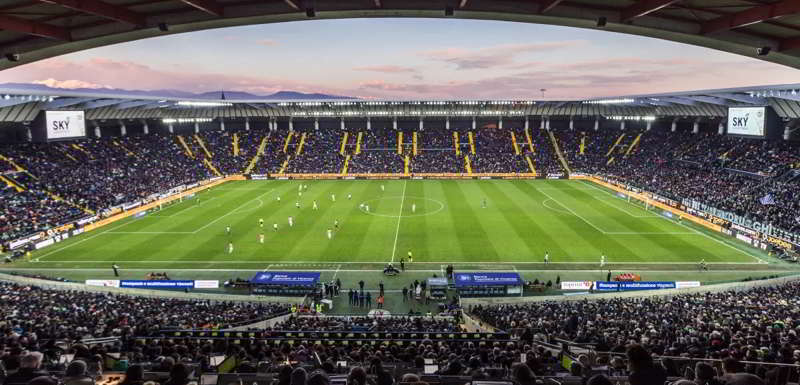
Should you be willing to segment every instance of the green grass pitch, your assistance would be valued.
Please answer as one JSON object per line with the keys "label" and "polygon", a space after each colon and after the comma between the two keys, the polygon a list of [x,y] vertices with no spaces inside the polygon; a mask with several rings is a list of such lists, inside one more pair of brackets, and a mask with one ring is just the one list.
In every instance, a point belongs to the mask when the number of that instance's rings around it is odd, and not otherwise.
{"label": "green grass pitch", "polygon": [[[230,182],[140,218],[127,219],[36,252],[33,257],[41,267],[106,267],[113,262],[126,266],[162,268],[221,268],[274,269],[282,264],[346,263],[383,264],[400,259],[412,250],[415,264],[485,264],[502,270],[502,264],[518,265],[542,262],[545,252],[549,253],[552,264],[585,264],[599,267],[600,255],[605,253],[607,264],[655,264],[692,266],[704,258],[708,263],[763,264],[762,254],[735,241],[665,218],[658,213],[627,201],[589,182],[558,180],[434,180],[274,181]],[[263,245],[257,241],[261,231],[266,236]],[[226,251],[229,240],[234,246],[233,254]],[[331,240],[327,236],[328,228],[335,230]],[[299,195],[300,185],[307,185],[308,189]],[[317,211],[311,207],[314,199],[318,205]],[[295,226],[287,224],[291,215]],[[338,219],[339,230],[333,229]]]}

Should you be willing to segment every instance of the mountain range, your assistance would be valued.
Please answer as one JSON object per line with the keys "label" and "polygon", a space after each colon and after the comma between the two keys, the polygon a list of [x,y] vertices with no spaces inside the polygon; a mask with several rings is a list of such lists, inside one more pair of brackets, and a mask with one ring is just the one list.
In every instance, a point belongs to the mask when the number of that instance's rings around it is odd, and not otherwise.
{"label": "mountain range", "polygon": [[171,98],[202,99],[217,100],[222,99],[223,92],[226,100],[264,99],[279,100],[293,100],[302,99],[317,100],[356,99],[348,96],[332,95],[317,93],[305,93],[293,91],[280,91],[267,95],[259,95],[246,92],[236,91],[216,91],[197,93],[169,89],[163,90],[131,90],[108,88],[56,88],[41,84],[23,83],[0,83],[0,94],[5,89],[37,91],[47,91],[56,94],[63,92],[111,93],[125,95],[129,97],[144,96],[153,96]]}

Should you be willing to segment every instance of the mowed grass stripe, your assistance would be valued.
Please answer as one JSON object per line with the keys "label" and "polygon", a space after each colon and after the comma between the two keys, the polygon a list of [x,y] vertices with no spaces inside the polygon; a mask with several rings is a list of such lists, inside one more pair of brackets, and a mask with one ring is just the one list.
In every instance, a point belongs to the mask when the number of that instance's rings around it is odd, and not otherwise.
{"label": "mowed grass stripe", "polygon": [[[538,222],[541,218],[532,218],[530,207],[534,207],[535,203],[512,183],[512,184],[495,181],[480,184],[481,189],[498,201],[503,202],[504,206],[500,211],[507,224],[502,231],[512,230],[518,240],[514,246],[518,251],[511,251],[521,260],[538,262],[542,260],[545,251],[561,255],[565,254],[547,231],[540,227]],[[525,206],[520,206],[518,202]],[[494,204],[491,209],[495,209]]]}
{"label": "mowed grass stripe", "polygon": [[[264,213],[268,212],[270,204],[274,204],[270,197],[277,191],[269,191],[273,188],[278,187],[282,193],[286,187],[275,184],[277,186],[270,186],[263,191],[258,190],[252,191],[246,189],[239,200],[215,209],[211,217],[200,218],[195,224],[198,229],[207,226],[197,233],[187,238],[190,242],[179,245],[179,250],[172,251],[179,255],[177,259],[188,260],[194,260],[199,255],[207,255],[210,260],[216,260],[227,257],[227,245],[230,240],[234,245],[234,254],[237,259],[249,259],[246,244],[248,239],[255,244],[256,238],[252,231],[258,227],[257,221]],[[254,207],[258,207],[257,199],[261,199],[265,203],[253,212],[247,209]],[[226,228],[229,224],[231,228],[231,235],[226,234]],[[168,242],[169,238],[163,239]],[[265,231],[267,226],[265,222]]]}
{"label": "mowed grass stripe", "polygon": [[[431,203],[423,198],[429,198],[426,192],[426,186],[434,186],[419,180],[409,180],[406,189],[406,196],[402,214],[405,217],[401,218],[398,241],[398,249],[394,259],[397,265],[402,257],[406,259],[409,249],[420,261],[433,259],[432,251],[429,245],[429,235],[432,231],[429,227],[428,215],[425,215],[430,208],[431,212],[435,209]],[[438,217],[431,220],[436,221]]]}
{"label": "mowed grass stripe", "polygon": [[[665,251],[666,254],[684,261],[698,261],[702,258],[706,258],[710,262],[751,262],[759,259],[752,256],[750,252],[743,250],[746,246],[735,243],[731,244],[729,239],[703,228],[695,229],[689,225],[682,225],[659,215],[658,218],[653,218],[647,223],[655,224],[666,232],[691,232],[695,234],[678,234],[670,236],[662,236],[666,239],[680,239],[696,248],[696,254],[688,255],[681,255],[681,246],[677,245],[668,247]],[[650,213],[645,208],[635,203],[630,203],[625,200],[620,203],[628,205],[629,209],[644,213]],[[600,192],[605,192],[615,197],[614,192],[604,187],[593,186],[587,181],[580,184],[588,184]]]}
{"label": "mowed grass stripe", "polygon": [[[695,246],[698,242],[690,243],[680,234],[632,234],[625,235],[624,242],[631,244],[636,244],[640,246],[631,250],[637,254],[630,256],[643,261],[678,260],[697,258],[698,262],[701,256],[710,255],[702,248]],[[585,191],[571,187],[563,190],[565,194],[571,197],[580,212],[592,211],[605,220],[600,223],[601,228],[605,228],[609,221],[616,225],[610,228],[621,228],[625,232],[657,233],[662,232],[675,233],[686,232],[681,229],[675,228],[664,228],[653,225],[654,219],[643,219],[631,217],[627,214],[606,206],[591,204],[593,199],[590,194]],[[695,239],[702,243],[706,240]],[[698,236],[688,235],[694,238]]]}
{"label": "mowed grass stripe", "polygon": [[457,260],[495,261],[500,260],[500,256],[498,252],[494,247],[485,230],[479,217],[472,208],[469,203],[470,199],[474,201],[477,197],[471,197],[467,196],[462,188],[464,182],[452,180],[442,181],[443,188],[450,210],[448,210],[453,222],[457,239],[461,245],[462,254],[449,256]]}
{"label": "mowed grass stripe", "polygon": [[351,184],[348,191],[352,191],[353,199],[348,202],[349,208],[345,207],[345,211],[341,217],[347,220],[342,223],[342,228],[335,236],[334,240],[328,242],[326,235],[320,234],[320,238],[314,239],[314,234],[309,234],[307,242],[320,242],[322,246],[321,255],[337,260],[354,261],[363,258],[361,252],[366,252],[367,255],[375,252],[371,250],[363,250],[365,243],[369,243],[370,248],[376,245],[366,241],[367,231],[378,217],[364,213],[359,206],[363,201],[363,197],[373,192],[377,185],[374,181],[359,181]]}
{"label": "mowed grass stripe", "polygon": [[[556,215],[552,217],[558,222],[568,227],[574,235],[570,241],[577,239],[583,239],[591,247],[577,248],[567,257],[571,260],[599,260],[601,254],[605,254],[610,261],[635,261],[638,259],[629,257],[637,255],[622,243],[613,238],[601,233],[583,219],[578,217],[571,213],[562,215]],[[547,195],[537,190],[533,184],[540,181],[528,181],[521,186],[529,195],[540,201],[546,200],[550,197],[558,202],[552,202],[562,207],[566,204],[562,200],[564,193],[556,190],[549,190]],[[558,185],[561,181],[547,181],[543,183],[546,186]],[[575,212],[583,216],[574,207],[566,206]]]}
{"label": "mowed grass stripe", "polygon": [[[426,236],[427,242],[425,249],[426,255],[420,255],[420,261],[447,261],[470,260],[466,258],[458,259],[464,255],[463,245],[460,241],[456,224],[458,218],[450,212],[457,209],[448,199],[446,192],[447,186],[445,181],[437,180],[435,181],[419,181],[424,187],[425,197],[441,203],[443,209],[425,218],[426,224],[426,229],[414,227],[411,231],[424,231],[431,234]],[[434,212],[440,208],[438,204],[432,201],[426,201],[427,208]]]}

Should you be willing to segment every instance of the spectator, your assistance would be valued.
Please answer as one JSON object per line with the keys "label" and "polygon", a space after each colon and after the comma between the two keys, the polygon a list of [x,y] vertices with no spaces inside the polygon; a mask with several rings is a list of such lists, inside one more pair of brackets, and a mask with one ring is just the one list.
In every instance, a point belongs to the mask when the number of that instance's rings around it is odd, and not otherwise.
{"label": "spectator", "polygon": [[659,365],[655,365],[649,352],[640,345],[636,344],[632,344],[627,347],[626,354],[630,371],[629,379],[630,385],[641,385],[664,384],[667,378],[664,369]]}

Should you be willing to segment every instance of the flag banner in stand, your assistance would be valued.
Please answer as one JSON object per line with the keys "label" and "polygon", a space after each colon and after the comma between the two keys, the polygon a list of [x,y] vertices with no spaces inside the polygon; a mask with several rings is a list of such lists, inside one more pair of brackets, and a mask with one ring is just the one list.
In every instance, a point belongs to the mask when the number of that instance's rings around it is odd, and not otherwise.
{"label": "flag banner in stand", "polygon": [[474,272],[472,273],[455,273],[454,278],[456,287],[478,286],[500,286],[504,285],[509,286],[523,286],[523,281],[518,273],[512,272]]}
{"label": "flag banner in stand", "polygon": [[254,284],[267,285],[309,286],[314,285],[320,280],[321,272],[275,272],[270,271],[258,273],[249,281]]}

